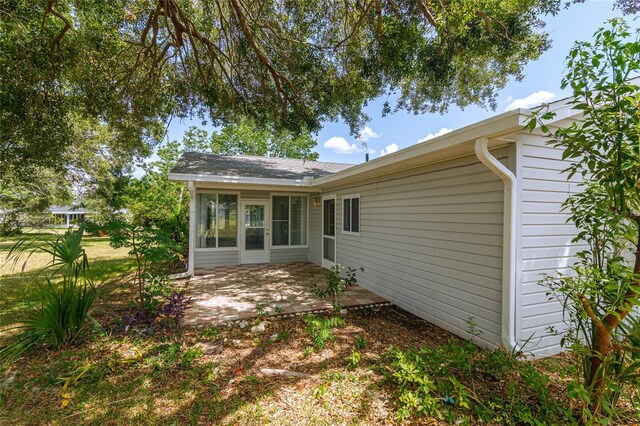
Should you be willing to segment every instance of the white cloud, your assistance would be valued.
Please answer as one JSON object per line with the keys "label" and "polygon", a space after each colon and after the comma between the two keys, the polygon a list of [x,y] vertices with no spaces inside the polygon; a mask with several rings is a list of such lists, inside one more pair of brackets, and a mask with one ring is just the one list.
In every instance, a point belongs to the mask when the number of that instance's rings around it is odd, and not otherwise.
{"label": "white cloud", "polygon": [[327,149],[331,150],[336,153],[341,154],[348,154],[353,153],[357,151],[357,146],[354,144],[349,144],[345,138],[341,137],[332,137],[324,142],[323,146]]}
{"label": "white cloud", "polygon": [[423,138],[419,139],[418,142],[421,143],[440,136],[450,132],[453,130],[449,128],[442,128],[437,131],[437,132],[429,134]]}
{"label": "white cloud", "polygon": [[399,148],[397,144],[393,143],[389,145],[388,145],[380,151],[380,156],[383,156],[392,153],[396,152]]}
{"label": "white cloud", "polygon": [[505,111],[508,111],[520,108],[530,108],[550,101],[555,99],[556,95],[552,92],[542,90],[533,93],[526,97],[514,99],[509,98],[507,99],[512,102],[505,108]]}
{"label": "white cloud", "polygon": [[380,137],[379,136],[379,134],[368,126],[366,126],[359,134],[357,138],[357,139],[362,141],[365,142],[369,141],[371,139]]}

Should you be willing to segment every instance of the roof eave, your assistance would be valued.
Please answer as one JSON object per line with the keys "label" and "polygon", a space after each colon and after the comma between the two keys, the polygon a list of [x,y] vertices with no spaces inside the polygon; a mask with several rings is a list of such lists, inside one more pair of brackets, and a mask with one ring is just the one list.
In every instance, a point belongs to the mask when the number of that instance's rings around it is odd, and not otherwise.
{"label": "roof eave", "polygon": [[[410,146],[401,150],[320,178],[305,177],[301,179],[287,179],[195,174],[169,173],[169,180],[244,185],[266,185],[278,187],[292,187],[318,189],[379,176],[403,167],[410,168],[454,158],[459,155],[473,154],[473,145],[478,138],[496,138],[522,131],[532,111],[531,109],[514,109],[497,115],[442,135],[433,139]],[[545,125],[575,116],[576,112],[569,103],[569,97],[546,105],[546,111],[556,112],[556,116]]]}
{"label": "roof eave", "polygon": [[198,174],[169,173],[168,178],[175,181],[185,181],[202,182],[226,184],[260,185],[266,185],[290,187],[311,187],[313,183],[313,178],[309,177],[305,177],[302,179],[288,179],[266,178],[253,177],[233,176],[226,176]]}

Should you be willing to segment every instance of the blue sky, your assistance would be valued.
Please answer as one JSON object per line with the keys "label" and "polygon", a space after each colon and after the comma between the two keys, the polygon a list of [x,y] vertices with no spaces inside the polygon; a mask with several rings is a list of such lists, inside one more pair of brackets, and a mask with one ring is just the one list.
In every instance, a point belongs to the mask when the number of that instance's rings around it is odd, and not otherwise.
{"label": "blue sky", "polygon": [[[619,11],[612,11],[613,2],[602,0],[588,0],[583,4],[577,4],[563,10],[554,17],[546,17],[546,29],[550,34],[552,41],[552,47],[536,61],[529,64],[524,70],[525,78],[521,81],[511,80],[500,93],[498,99],[498,106],[495,111],[487,110],[477,107],[469,107],[463,110],[453,105],[445,115],[435,114],[416,115],[402,111],[383,117],[381,115],[383,99],[373,100],[365,110],[371,119],[363,133],[373,158],[414,144],[425,137],[452,129],[456,129],[502,112],[511,107],[526,107],[564,97],[568,94],[560,89],[560,83],[565,67],[565,57],[576,40],[589,41],[596,30],[603,25],[607,19],[620,15]],[[360,141],[350,135],[348,126],[341,122],[333,123],[327,123],[316,137],[318,144],[316,149],[320,154],[320,161],[351,163],[359,163],[365,161]],[[192,125],[200,126],[200,121],[196,120],[179,121],[174,119],[169,127],[167,136],[171,140],[181,140],[186,129]]]}

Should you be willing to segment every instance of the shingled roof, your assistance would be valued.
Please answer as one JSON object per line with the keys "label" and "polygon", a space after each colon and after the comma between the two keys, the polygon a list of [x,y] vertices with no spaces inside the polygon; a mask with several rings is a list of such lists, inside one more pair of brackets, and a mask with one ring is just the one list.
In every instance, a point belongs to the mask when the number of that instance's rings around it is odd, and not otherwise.
{"label": "shingled roof", "polygon": [[352,167],[352,164],[320,162],[298,159],[267,157],[237,155],[239,156],[228,156],[190,152],[185,152],[171,171],[171,174],[178,175],[216,176],[299,180],[310,177],[319,178]]}

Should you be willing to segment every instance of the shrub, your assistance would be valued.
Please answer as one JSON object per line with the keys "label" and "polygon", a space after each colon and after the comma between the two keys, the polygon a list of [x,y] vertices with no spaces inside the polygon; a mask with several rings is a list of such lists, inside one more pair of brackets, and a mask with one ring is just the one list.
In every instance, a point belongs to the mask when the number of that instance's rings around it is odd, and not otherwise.
{"label": "shrub", "polygon": [[309,335],[314,347],[318,350],[324,349],[327,341],[335,340],[335,336],[333,332],[333,328],[340,327],[345,325],[344,319],[337,317],[333,317],[325,319],[311,315],[306,315],[303,320],[307,324],[306,331],[308,335]]}
{"label": "shrub", "polygon": [[354,369],[358,367],[362,359],[362,354],[356,350],[352,350],[348,356],[347,357],[347,368],[352,369]]}
{"label": "shrub", "polygon": [[135,257],[136,263],[136,271],[135,280],[138,285],[138,293],[140,304],[145,305],[144,295],[146,278],[150,275],[155,276],[165,274],[170,270],[172,265],[177,259],[182,261],[182,246],[174,241],[168,234],[159,228],[151,226],[145,226],[126,220],[115,220],[100,226],[95,223],[89,223],[89,228],[96,232],[101,231],[106,233],[110,239],[110,245],[114,248],[124,247],[129,249],[129,254]]}
{"label": "shrub", "polygon": [[175,291],[173,283],[166,275],[154,275],[147,273],[147,275],[143,285],[142,300],[142,309],[150,313],[155,313],[158,309],[159,305]]}
{"label": "shrub", "polygon": [[178,326],[184,317],[186,307],[191,298],[187,298],[184,292],[175,288],[172,281],[166,276],[154,276],[149,274],[143,285],[143,290],[141,296],[142,303],[133,308],[129,314],[124,318],[125,325],[125,329],[142,325],[147,327],[147,331],[153,331],[152,326],[157,325],[163,328],[170,326]]}
{"label": "shrub", "polygon": [[570,349],[580,368],[569,389],[570,395],[582,407],[582,422],[589,423],[615,421],[619,410],[618,401],[623,392],[635,393],[640,375],[640,348],[637,335],[633,333],[640,304],[640,213],[640,151],[637,146],[640,135],[640,87],[634,77],[640,72],[640,32],[620,19],[612,19],[606,28],[599,29],[594,35],[594,42],[576,42],[567,59],[567,71],[560,87],[572,89],[572,95],[565,104],[581,114],[567,126],[549,127],[544,123],[556,115],[544,106],[531,117],[527,126],[531,131],[538,127],[549,140],[549,144],[563,151],[562,159],[567,160],[567,178],[582,181],[562,206],[569,222],[579,230],[573,241],[579,250],[570,271],[558,271],[541,282],[550,288],[550,296],[563,304],[566,326],[561,343]]}
{"label": "shrub", "polygon": [[336,311],[341,310],[341,305],[339,299],[339,295],[348,287],[353,285],[357,282],[355,269],[349,268],[346,270],[345,276],[341,276],[344,268],[342,265],[336,264],[330,270],[327,279],[327,287],[323,290],[321,289],[314,283],[311,290],[314,295],[319,298],[332,297],[333,299],[333,306]]}
{"label": "shrub", "polygon": [[22,222],[19,213],[10,211],[5,211],[0,217],[0,237],[7,237],[19,235],[22,233]]}
{"label": "shrub", "polygon": [[25,240],[18,241],[11,250],[9,255],[16,262],[25,253],[41,250],[52,255],[52,260],[40,271],[40,275],[47,273],[44,284],[38,284],[38,301],[35,307],[29,310],[22,324],[16,327],[20,332],[8,346],[0,350],[0,364],[7,364],[14,361],[27,350],[39,345],[44,345],[58,348],[64,345],[75,343],[80,339],[86,327],[86,321],[90,316],[91,309],[96,297],[96,290],[89,273],[89,263],[82,242],[84,228],[82,224],[78,230],[67,230],[64,235],[55,240],[36,247],[26,244]]}
{"label": "shrub", "polygon": [[569,413],[554,400],[548,389],[548,378],[536,370],[532,365],[518,360],[502,349],[490,350],[481,350],[471,342],[452,339],[446,345],[436,348],[402,350],[393,349],[386,355],[385,375],[392,387],[398,406],[398,417],[427,416],[454,422],[465,416],[474,417],[476,421],[486,423],[527,425],[562,424],[570,421]]}

